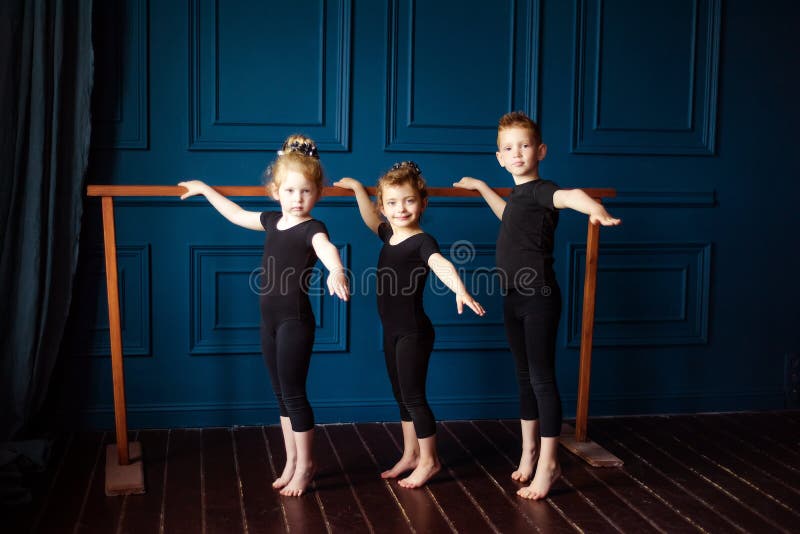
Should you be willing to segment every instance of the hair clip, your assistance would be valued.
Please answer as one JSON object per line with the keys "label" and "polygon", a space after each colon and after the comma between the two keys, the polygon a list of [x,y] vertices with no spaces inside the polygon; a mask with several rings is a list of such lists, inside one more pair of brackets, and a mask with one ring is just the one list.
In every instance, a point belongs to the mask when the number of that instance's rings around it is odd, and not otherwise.
{"label": "hair clip", "polygon": [[306,156],[319,159],[318,149],[314,143],[294,141],[289,145],[277,151],[277,156],[283,156],[290,152],[297,152]]}
{"label": "hair clip", "polygon": [[392,165],[391,170],[398,170],[404,168],[409,168],[413,170],[416,174],[421,175],[421,171],[418,165],[413,161],[408,160],[408,161],[397,162]]}

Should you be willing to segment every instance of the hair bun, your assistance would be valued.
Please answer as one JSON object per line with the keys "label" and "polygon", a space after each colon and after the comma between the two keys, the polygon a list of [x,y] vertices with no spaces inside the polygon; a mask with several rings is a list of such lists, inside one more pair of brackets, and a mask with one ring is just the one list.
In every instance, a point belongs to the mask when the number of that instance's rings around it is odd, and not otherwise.
{"label": "hair bun", "polygon": [[414,171],[417,175],[421,175],[421,171],[418,165],[413,161],[410,160],[394,163],[391,168],[392,171],[401,169],[408,168]]}
{"label": "hair bun", "polygon": [[287,145],[285,144],[283,148],[277,152],[279,157],[291,152],[296,152],[308,157],[319,159],[319,156],[317,146],[312,142],[301,142],[296,140]]}

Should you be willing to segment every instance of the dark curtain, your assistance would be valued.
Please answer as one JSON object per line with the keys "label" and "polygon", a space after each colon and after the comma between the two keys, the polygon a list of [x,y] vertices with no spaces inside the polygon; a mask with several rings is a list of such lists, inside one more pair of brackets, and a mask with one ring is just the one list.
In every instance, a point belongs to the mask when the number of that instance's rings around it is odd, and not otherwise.
{"label": "dark curtain", "polygon": [[[66,322],[77,260],[84,182],[90,143],[90,108],[93,77],[92,20],[92,0],[1,0],[0,5],[0,157],[0,252],[0,356],[0,443],[25,437],[28,427],[45,400]],[[0,460],[6,467],[33,448],[20,441],[0,446]]]}

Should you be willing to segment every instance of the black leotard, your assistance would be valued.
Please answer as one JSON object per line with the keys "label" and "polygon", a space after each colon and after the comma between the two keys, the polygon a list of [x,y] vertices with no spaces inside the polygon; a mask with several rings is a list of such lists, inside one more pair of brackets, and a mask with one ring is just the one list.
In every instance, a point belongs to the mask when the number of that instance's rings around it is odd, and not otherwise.
{"label": "black leotard", "polygon": [[282,216],[282,212],[262,212],[261,222],[266,232],[263,257],[264,283],[260,288],[261,332],[262,351],[269,371],[273,390],[277,398],[281,416],[290,418],[293,430],[299,432],[310,430],[314,425],[314,416],[306,395],[305,387],[315,333],[315,320],[308,296],[309,281],[317,258],[311,243],[317,233],[327,234],[327,229],[321,221],[311,219],[284,230],[279,230],[276,225]]}
{"label": "black leotard", "polygon": [[401,420],[412,421],[418,438],[426,438],[436,434],[435,419],[427,401],[425,390],[428,364],[434,341],[434,331],[431,323],[423,308],[423,294],[429,271],[427,263],[431,255],[439,252],[439,245],[433,237],[425,233],[416,234],[395,245],[389,243],[393,232],[388,224],[382,223],[377,231],[384,244],[379,257],[377,286],[378,306],[384,332],[384,348],[385,360],[394,395],[399,407]]}
{"label": "black leotard", "polygon": [[393,233],[391,227],[385,223],[379,225],[378,234],[384,243],[379,256],[377,286],[378,308],[385,331],[394,334],[399,334],[417,331],[432,326],[423,308],[423,295],[426,281],[430,270],[427,261],[432,254],[440,252],[438,244],[430,234],[424,233],[416,234],[393,246],[389,243]]}

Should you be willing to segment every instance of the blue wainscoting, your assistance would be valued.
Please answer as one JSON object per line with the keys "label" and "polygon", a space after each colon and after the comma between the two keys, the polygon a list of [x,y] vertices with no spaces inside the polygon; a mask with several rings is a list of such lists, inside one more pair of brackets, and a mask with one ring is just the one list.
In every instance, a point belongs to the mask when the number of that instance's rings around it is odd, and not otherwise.
{"label": "blue wainscoting", "polygon": [[578,153],[627,154],[714,155],[720,46],[721,0],[682,0],[659,4],[625,0],[580,0],[576,19],[575,134],[572,149]]}
{"label": "blue wainscoting", "polygon": [[[192,177],[217,185],[256,185],[286,135],[300,131],[317,139],[329,182],[350,175],[370,184],[395,161],[414,159],[432,186],[447,187],[462,176],[476,176],[499,188],[513,185],[494,157],[497,118],[518,108],[540,121],[549,150],[540,173],[564,187],[613,187],[619,194],[606,204],[624,225],[601,230],[590,411],[591,415],[779,408],[785,404],[785,354],[800,352],[800,253],[793,233],[800,187],[796,142],[800,111],[800,75],[796,65],[800,4],[787,0],[676,0],[661,3],[630,0],[437,0],[314,0],[300,3],[194,0],[97,2],[95,17],[96,70],[93,137],[88,183],[171,184]],[[115,202],[128,412],[131,427],[200,426],[275,422],[277,411],[259,348],[257,283],[264,234],[232,226],[202,199],[124,198]],[[438,333],[428,379],[429,399],[438,418],[514,417],[517,413],[515,376],[502,325],[502,298],[492,272],[498,221],[481,200],[432,198],[422,220],[488,311],[486,317],[456,313],[454,297],[433,279],[424,299]],[[384,368],[373,275],[381,242],[361,223],[352,197],[322,198],[313,213],[326,224],[352,275],[354,292],[349,304],[324,294],[324,279],[315,279],[313,302],[318,330],[307,390],[319,422],[393,420],[398,417]],[[114,425],[99,202],[86,202],[79,267],[58,380],[60,405],[65,418],[103,429]],[[587,216],[564,211],[556,236],[555,268],[565,298],[557,351],[558,378],[567,417],[575,412]],[[270,198],[234,198],[254,212],[278,207]]]}

